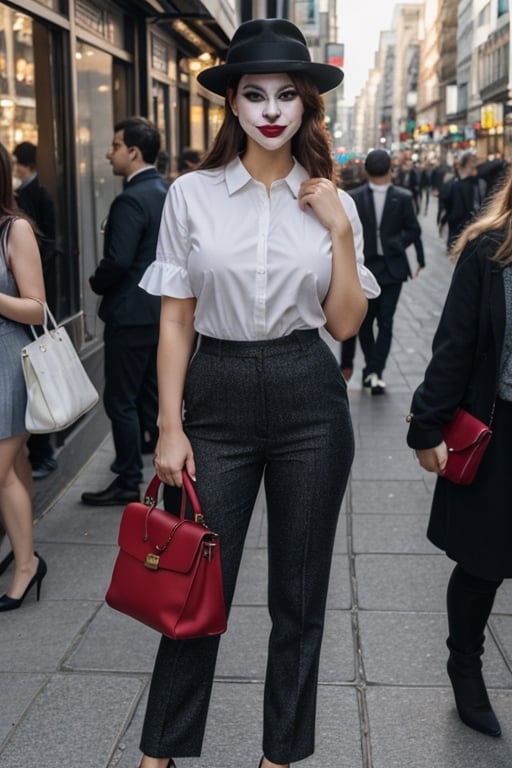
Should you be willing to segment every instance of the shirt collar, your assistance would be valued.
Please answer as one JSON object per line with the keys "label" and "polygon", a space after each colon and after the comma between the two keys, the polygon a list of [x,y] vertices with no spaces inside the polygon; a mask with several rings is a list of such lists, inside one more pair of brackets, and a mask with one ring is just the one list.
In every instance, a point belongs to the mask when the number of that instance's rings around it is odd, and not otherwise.
{"label": "shirt collar", "polygon": [[[225,167],[225,177],[228,193],[231,195],[239,190],[253,179],[238,156]],[[288,175],[283,180],[288,186],[294,197],[298,198],[299,189],[302,182],[309,177],[307,171],[294,159],[294,166]]]}
{"label": "shirt collar", "polygon": [[391,185],[392,184],[379,185],[369,182],[369,186],[371,190],[375,192],[382,193],[387,192],[387,191]]}
{"label": "shirt collar", "polygon": [[24,188],[30,184],[37,176],[37,172],[36,172],[31,175],[31,176],[27,178],[18,185],[17,191],[18,191]]}
{"label": "shirt collar", "polygon": [[155,167],[152,165],[148,165],[139,169],[127,177],[126,178],[126,183],[128,183],[136,176],[140,174],[149,170],[153,169]]}

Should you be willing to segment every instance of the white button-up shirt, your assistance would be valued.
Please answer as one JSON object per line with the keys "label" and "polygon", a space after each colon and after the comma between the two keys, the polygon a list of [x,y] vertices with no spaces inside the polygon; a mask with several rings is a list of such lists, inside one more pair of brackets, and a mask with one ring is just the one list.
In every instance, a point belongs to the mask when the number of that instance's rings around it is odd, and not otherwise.
{"label": "white button-up shirt", "polygon": [[[221,339],[249,341],[283,337],[295,331],[322,327],[326,321],[322,307],[331,279],[332,247],[331,237],[311,209],[301,210],[297,199],[301,182],[308,177],[306,170],[296,162],[288,176],[273,183],[269,195],[264,184],[253,179],[238,158],[224,168],[212,170],[199,170],[182,175],[171,185],[163,210],[155,261],[147,269],[140,284],[149,293],[179,298],[196,298],[195,328],[201,334]],[[363,266],[363,233],[355,205],[349,195],[340,190],[340,197],[353,227],[360,280],[366,295],[377,296],[380,290],[372,274]]]}

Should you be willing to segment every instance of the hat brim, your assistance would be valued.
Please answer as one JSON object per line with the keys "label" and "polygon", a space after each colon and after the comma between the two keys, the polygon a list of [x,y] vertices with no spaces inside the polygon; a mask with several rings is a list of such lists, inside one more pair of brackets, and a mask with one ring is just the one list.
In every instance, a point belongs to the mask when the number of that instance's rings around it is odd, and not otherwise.
{"label": "hat brim", "polygon": [[339,86],[343,82],[344,74],[341,69],[332,65],[314,62],[295,61],[267,61],[261,62],[218,65],[204,70],[196,77],[202,87],[220,96],[225,96],[230,79],[234,76],[241,76],[245,74],[269,74],[289,72],[303,72],[308,75],[317,87],[320,94],[324,94]]}

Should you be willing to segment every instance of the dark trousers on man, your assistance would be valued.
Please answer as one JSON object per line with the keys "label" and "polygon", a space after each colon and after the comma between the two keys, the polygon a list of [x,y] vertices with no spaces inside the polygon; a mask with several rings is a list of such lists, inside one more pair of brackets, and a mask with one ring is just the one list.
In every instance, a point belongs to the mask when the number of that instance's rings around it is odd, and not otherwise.
{"label": "dark trousers on man", "polygon": [[115,459],[111,469],[119,478],[120,484],[127,488],[137,488],[142,481],[141,428],[141,414],[144,414],[144,427],[148,430],[152,421],[155,434],[158,409],[158,400],[156,366],[156,357],[159,329],[158,325],[132,326],[114,326],[106,323],[104,331],[105,382],[104,399],[105,410],[112,424],[112,430],[115,452]]}
{"label": "dark trousers on man", "polygon": [[[295,763],[313,753],[318,669],[331,561],[338,516],[353,457],[354,443],[345,383],[334,356],[315,331],[298,331],[285,338],[262,342],[226,342],[203,338],[189,369],[185,389],[185,429],[193,446],[197,479],[196,489],[209,527],[220,535],[225,601],[230,608],[250,518],[263,476],[267,503],[268,537],[268,604],[272,625],[270,634],[264,697],[263,753],[275,763]],[[163,637],[156,659],[140,749],[151,757],[200,756],[219,642],[218,636],[180,642]],[[260,584],[264,600],[265,583]]]}
{"label": "dark trousers on man", "polygon": [[[381,294],[376,298],[368,302],[368,311],[359,331],[359,340],[365,359],[365,366],[363,370],[363,377],[375,372],[381,378],[390,350],[392,339],[393,320],[402,287],[402,282],[381,285]],[[376,322],[377,332],[373,329]]]}

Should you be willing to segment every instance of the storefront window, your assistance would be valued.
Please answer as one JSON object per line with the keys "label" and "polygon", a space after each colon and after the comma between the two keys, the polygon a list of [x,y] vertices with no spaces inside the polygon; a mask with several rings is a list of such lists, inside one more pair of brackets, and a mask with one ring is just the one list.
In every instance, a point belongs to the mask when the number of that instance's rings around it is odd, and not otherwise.
{"label": "storefront window", "polygon": [[103,254],[103,231],[111,202],[122,189],[121,180],[113,175],[106,153],[112,142],[114,120],[112,91],[113,75],[113,56],[84,43],[79,43],[77,47],[76,60],[78,91],[78,136],[77,147],[79,171],[80,217],[80,244],[84,286],[83,307],[85,315],[86,339],[92,339],[101,334],[101,326],[96,314],[100,298],[87,287],[90,276],[95,270]]}
{"label": "storefront window", "polygon": [[4,6],[0,6],[0,141],[8,148],[12,150],[16,144],[22,141],[30,141],[36,145],[38,140],[37,129],[34,66],[33,22],[30,17]]}
{"label": "storefront window", "polygon": [[[63,60],[66,42],[62,31],[4,5],[0,5],[0,140],[11,153],[21,142],[30,142],[37,147],[38,183],[46,188],[54,204],[55,222],[47,226],[56,235],[50,256],[46,255],[45,285],[48,300],[58,319],[65,319],[77,311],[77,257],[71,210],[72,204],[72,177],[62,161],[65,146],[64,133],[67,98]],[[38,221],[38,225],[46,235],[42,222]]]}
{"label": "storefront window", "polygon": [[169,101],[169,86],[153,80],[152,85],[153,121],[160,131],[161,143],[161,147],[159,155],[157,159],[157,168],[163,177],[168,178],[171,172],[171,155],[169,135],[170,118]]}

